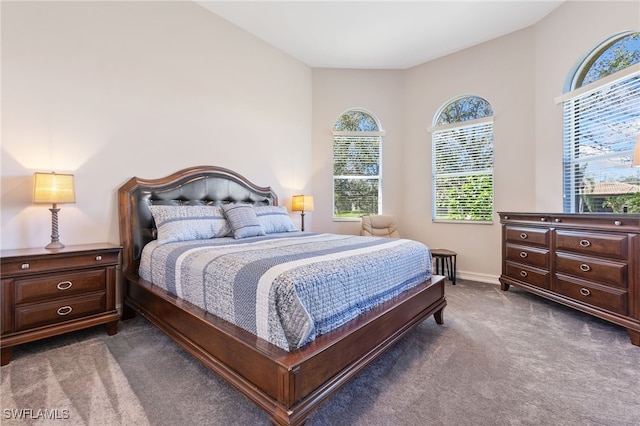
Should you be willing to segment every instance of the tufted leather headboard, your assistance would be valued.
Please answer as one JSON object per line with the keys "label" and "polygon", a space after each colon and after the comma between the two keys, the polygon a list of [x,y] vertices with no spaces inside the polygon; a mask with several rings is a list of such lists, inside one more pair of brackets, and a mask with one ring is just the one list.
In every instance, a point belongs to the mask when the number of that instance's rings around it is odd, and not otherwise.
{"label": "tufted leather headboard", "polygon": [[126,275],[137,274],[142,247],[156,237],[155,225],[148,206],[153,204],[174,205],[217,205],[235,202],[242,202],[260,205],[277,205],[277,195],[268,187],[259,187],[234,171],[214,166],[196,166],[179,171],[167,177],[156,179],[145,179],[134,177],[118,189],[120,235],[123,248],[123,270]]}

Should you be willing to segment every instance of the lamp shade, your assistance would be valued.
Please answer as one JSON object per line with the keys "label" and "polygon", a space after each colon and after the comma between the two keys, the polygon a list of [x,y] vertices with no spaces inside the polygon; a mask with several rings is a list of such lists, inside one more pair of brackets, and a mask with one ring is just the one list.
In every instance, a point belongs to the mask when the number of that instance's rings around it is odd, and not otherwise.
{"label": "lamp shade", "polygon": [[49,204],[68,203],[75,203],[74,177],[70,174],[42,173],[36,172],[34,178],[34,203],[45,203]]}
{"label": "lamp shade", "polygon": [[313,196],[307,195],[295,195],[292,199],[292,211],[314,211],[314,205]]}
{"label": "lamp shade", "polygon": [[637,139],[632,162],[633,167],[640,167],[640,136],[638,136]]}

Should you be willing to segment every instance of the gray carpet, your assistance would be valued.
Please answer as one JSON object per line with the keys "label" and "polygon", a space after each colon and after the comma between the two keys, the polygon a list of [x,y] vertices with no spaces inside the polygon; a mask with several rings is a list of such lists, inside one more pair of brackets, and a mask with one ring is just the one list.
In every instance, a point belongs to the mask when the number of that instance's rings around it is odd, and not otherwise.
{"label": "gray carpet", "polygon": [[[445,309],[445,324],[440,326],[430,317],[308,417],[308,425],[640,425],[640,347],[632,346],[624,329],[513,288],[505,294],[498,286],[461,280],[455,287],[447,282],[446,291],[449,305]],[[141,425],[269,425],[268,417],[247,399],[201,365],[145,320],[139,317],[119,324],[119,334],[109,337],[102,326],[16,347],[12,362],[1,369],[1,423],[6,424]],[[68,419],[48,421],[35,418],[39,410],[54,410]],[[14,420],[16,409],[33,409],[30,420]]]}

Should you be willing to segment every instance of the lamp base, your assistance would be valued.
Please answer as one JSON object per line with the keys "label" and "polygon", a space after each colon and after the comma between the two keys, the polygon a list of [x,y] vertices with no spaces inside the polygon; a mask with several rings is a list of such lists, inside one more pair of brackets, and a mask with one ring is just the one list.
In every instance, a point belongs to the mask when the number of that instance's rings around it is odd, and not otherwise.
{"label": "lamp base", "polygon": [[51,242],[45,246],[45,249],[61,249],[65,247],[65,245],[59,242],[58,223],[58,215],[59,209],[55,203],[54,203],[52,208],[50,209],[52,216],[52,227]]}
{"label": "lamp base", "polygon": [[46,245],[45,248],[46,249],[61,249],[65,247],[66,246],[58,241],[56,242],[52,241],[52,242]]}

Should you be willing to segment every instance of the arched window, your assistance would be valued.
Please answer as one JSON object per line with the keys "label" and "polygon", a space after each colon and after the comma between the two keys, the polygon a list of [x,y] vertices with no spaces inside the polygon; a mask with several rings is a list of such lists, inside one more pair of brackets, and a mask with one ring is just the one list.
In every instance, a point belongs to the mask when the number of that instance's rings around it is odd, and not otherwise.
{"label": "arched window", "polygon": [[595,212],[640,212],[640,169],[631,167],[633,150],[640,133],[640,33],[627,32],[608,39],[587,55],[569,75],[565,87],[565,94],[557,100],[563,102],[563,211],[572,213]]}
{"label": "arched window", "polygon": [[333,196],[334,201],[333,218],[340,220],[357,220],[364,215],[379,214],[381,210],[381,148],[383,132],[377,118],[364,110],[350,109],[342,114],[338,119],[333,128]]}
{"label": "arched window", "polygon": [[432,132],[432,220],[437,221],[458,221],[489,222],[493,220],[493,111],[491,106],[485,99],[475,96],[463,96],[450,101],[436,115]]}

